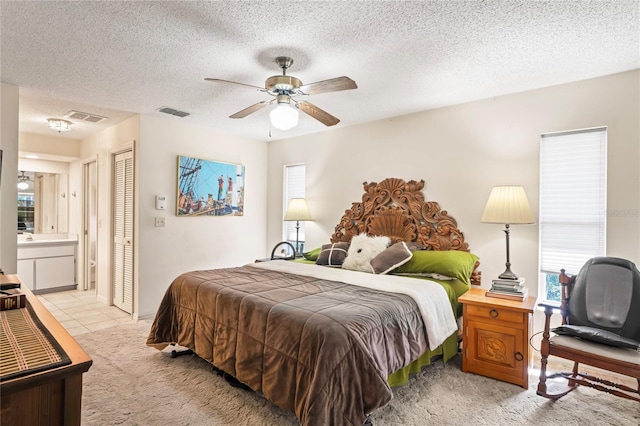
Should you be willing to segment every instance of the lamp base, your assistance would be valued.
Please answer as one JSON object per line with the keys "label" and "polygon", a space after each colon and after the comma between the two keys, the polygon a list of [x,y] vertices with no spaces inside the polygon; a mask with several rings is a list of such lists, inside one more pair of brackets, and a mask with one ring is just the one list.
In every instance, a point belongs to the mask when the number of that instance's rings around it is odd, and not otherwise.
{"label": "lamp base", "polygon": [[511,265],[509,253],[509,237],[510,233],[509,224],[505,224],[505,228],[504,230],[505,234],[506,246],[506,262],[505,264],[506,268],[504,272],[498,276],[499,279],[512,280],[517,280],[518,278],[516,274],[511,271],[510,267]]}
{"label": "lamp base", "polygon": [[511,280],[517,280],[518,278],[518,276],[514,273],[511,271],[509,267],[507,267],[507,268],[503,273],[498,276],[498,278],[502,279]]}

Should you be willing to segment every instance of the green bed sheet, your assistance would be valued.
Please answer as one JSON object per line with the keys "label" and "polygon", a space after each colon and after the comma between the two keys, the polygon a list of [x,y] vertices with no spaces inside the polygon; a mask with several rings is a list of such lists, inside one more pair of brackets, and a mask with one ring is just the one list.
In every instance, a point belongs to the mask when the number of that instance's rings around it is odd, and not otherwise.
{"label": "green bed sheet", "polygon": [[[391,387],[403,385],[408,382],[410,374],[417,373],[425,366],[429,365],[434,357],[441,357],[445,363],[454,356],[455,356],[458,350],[458,333],[456,332],[450,336],[439,346],[433,350],[428,350],[417,359],[405,367],[388,376],[388,382]],[[455,317],[458,318],[462,315],[462,305],[457,301],[458,297],[468,291],[471,286],[456,279],[450,280],[438,280],[430,279],[441,285],[446,291],[450,301]]]}

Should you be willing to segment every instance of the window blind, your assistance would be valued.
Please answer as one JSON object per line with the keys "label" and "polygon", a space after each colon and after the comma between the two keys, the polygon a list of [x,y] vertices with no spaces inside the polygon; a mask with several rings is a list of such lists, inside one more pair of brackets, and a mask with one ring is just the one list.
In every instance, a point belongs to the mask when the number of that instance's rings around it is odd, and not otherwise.
{"label": "window blind", "polygon": [[[285,165],[284,182],[283,217],[284,217],[290,198],[305,198],[306,176],[306,167],[303,163],[302,165]],[[296,242],[296,221],[283,221],[283,240]],[[299,235],[299,242],[305,242],[304,222],[300,222]]]}
{"label": "window blind", "polygon": [[607,134],[606,127],[580,131],[542,135],[540,149],[540,243],[541,273],[559,273],[561,268],[572,274],[576,274],[585,262],[592,257],[605,255],[606,247],[606,156]]}

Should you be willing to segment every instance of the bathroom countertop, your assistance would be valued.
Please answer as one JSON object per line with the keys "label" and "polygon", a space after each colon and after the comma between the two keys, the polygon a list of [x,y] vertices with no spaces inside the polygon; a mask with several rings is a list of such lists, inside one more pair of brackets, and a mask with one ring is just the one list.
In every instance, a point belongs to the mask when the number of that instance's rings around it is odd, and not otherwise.
{"label": "bathroom countertop", "polygon": [[74,245],[78,243],[77,239],[66,238],[68,239],[46,239],[38,240],[40,239],[35,239],[31,241],[26,240],[18,241],[17,243],[18,247],[31,246],[35,246],[58,245]]}

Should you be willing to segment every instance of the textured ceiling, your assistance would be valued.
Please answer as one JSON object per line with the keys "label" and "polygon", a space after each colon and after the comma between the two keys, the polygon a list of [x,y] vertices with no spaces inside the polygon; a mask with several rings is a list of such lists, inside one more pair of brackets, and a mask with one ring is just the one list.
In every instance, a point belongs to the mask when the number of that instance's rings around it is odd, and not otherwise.
{"label": "textured ceiling", "polygon": [[[356,81],[359,89],[310,96],[308,100],[342,120],[339,127],[470,101],[640,68],[640,10],[639,1],[420,1],[416,2],[360,1],[315,2],[269,1],[188,1],[0,1],[1,38],[0,74],[2,81],[20,86],[20,131],[51,134],[44,121],[51,116],[62,116],[71,109],[111,117],[100,124],[78,123],[62,137],[79,139],[136,113],[160,115],[168,119],[212,127],[250,139],[271,140],[328,130],[324,125],[302,113],[298,127],[288,131],[270,131],[267,107],[238,121],[227,116],[270,96],[246,87],[204,81],[206,76],[262,86],[266,77],[280,73],[273,59],[286,54],[295,60],[288,73],[308,83],[345,75]],[[176,118],[155,111],[163,105],[192,113],[188,118]]]}

